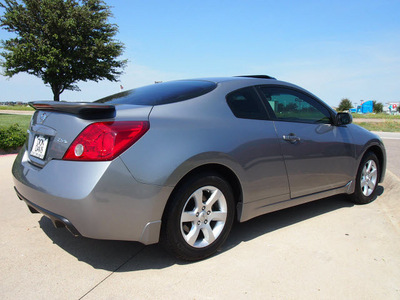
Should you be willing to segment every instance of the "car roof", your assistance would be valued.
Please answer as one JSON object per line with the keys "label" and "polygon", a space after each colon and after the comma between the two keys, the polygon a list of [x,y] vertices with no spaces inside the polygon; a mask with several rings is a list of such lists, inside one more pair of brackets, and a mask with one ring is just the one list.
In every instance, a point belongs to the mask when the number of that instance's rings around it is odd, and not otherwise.
{"label": "car roof", "polygon": [[296,88],[310,93],[310,92],[301,87],[291,83],[283,81],[277,80],[276,78],[266,75],[240,75],[242,76],[222,77],[209,77],[199,78],[181,79],[184,81],[189,80],[201,80],[213,82],[217,84],[235,83],[243,83],[251,85],[264,85],[262,84],[278,85]]}
{"label": "car roof", "polygon": [[273,77],[266,75],[240,75],[242,76],[222,77],[208,77],[202,78],[182,79],[185,80],[201,80],[213,82],[217,84],[235,83],[243,83],[251,85],[264,85],[262,84],[277,85],[291,87],[305,92],[312,95],[317,98],[317,97],[305,89],[301,87],[291,83],[279,80]]}
{"label": "car roof", "polygon": [[296,89],[304,92],[323,102],[321,99],[314,94],[298,85],[293,84],[289,82],[278,80],[276,78],[266,75],[240,75],[242,76],[222,77],[216,77],[200,78],[186,79],[189,80],[199,80],[210,81],[219,84],[234,83],[234,82],[247,84],[252,85],[265,85],[263,84],[270,85],[283,86]]}
{"label": "car roof", "polygon": [[276,82],[276,79],[267,75],[242,75],[242,76],[222,77],[208,77],[202,78],[184,79],[187,80],[202,80],[211,81],[217,83],[227,82],[234,81],[253,81],[258,79],[259,80],[261,79],[266,81],[270,83],[275,82]]}

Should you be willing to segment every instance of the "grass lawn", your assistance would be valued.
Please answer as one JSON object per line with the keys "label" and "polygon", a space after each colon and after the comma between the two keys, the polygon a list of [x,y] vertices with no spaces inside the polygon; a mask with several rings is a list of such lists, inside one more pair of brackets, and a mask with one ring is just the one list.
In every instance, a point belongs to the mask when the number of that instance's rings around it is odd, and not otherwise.
{"label": "grass lawn", "polygon": [[355,119],[385,119],[389,120],[394,119],[400,119],[400,115],[392,115],[384,113],[372,114],[374,113],[364,114],[359,114],[355,113],[351,116]]}
{"label": "grass lawn", "polygon": [[392,121],[388,120],[390,121],[380,122],[366,122],[354,123],[368,130],[373,131],[392,132],[400,132],[400,122]]}
{"label": "grass lawn", "polygon": [[29,127],[31,116],[29,115],[23,115],[5,114],[0,114],[0,127],[8,127],[11,125],[15,124],[19,124],[21,128],[25,131]]}
{"label": "grass lawn", "polygon": [[18,110],[29,111],[33,111],[34,109],[32,107],[23,105],[8,106],[4,105],[0,105],[0,110]]}

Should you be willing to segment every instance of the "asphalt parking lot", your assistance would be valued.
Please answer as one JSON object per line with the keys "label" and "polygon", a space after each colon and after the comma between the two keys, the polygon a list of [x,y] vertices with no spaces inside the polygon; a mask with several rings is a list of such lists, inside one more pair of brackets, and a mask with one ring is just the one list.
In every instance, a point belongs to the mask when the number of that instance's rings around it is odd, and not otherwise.
{"label": "asphalt parking lot", "polygon": [[[186,263],[169,256],[158,245],[146,246],[132,242],[102,241],[83,238],[74,238],[66,229],[55,229],[50,221],[38,214],[31,214],[23,202],[19,201],[14,192],[10,170],[15,155],[0,156],[0,299],[7,299],[237,299],[400,299],[400,234],[399,177],[389,170],[396,164],[390,151],[387,176],[379,191],[379,196],[374,203],[357,207],[346,201],[344,196],[333,197],[266,215],[235,226],[222,250],[212,258],[197,263]],[[394,148],[398,147],[400,140],[393,139],[388,143],[397,143]]]}

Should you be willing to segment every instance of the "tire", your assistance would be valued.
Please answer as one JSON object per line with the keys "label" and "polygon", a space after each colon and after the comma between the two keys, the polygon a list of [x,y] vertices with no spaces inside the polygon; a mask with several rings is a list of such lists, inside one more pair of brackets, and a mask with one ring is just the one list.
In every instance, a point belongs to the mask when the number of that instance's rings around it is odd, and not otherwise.
{"label": "tire", "polygon": [[351,201],[357,204],[366,204],[371,202],[376,199],[377,189],[379,181],[380,167],[379,161],[374,153],[369,152],[364,155],[362,160],[358,169],[356,180],[355,192],[349,197]]}
{"label": "tire", "polygon": [[217,251],[227,238],[233,223],[235,212],[234,198],[232,190],[229,184],[223,178],[216,174],[208,173],[202,173],[194,176],[184,182],[173,194],[168,204],[164,213],[160,241],[164,248],[169,252],[181,259],[191,261],[201,260],[212,255]]}

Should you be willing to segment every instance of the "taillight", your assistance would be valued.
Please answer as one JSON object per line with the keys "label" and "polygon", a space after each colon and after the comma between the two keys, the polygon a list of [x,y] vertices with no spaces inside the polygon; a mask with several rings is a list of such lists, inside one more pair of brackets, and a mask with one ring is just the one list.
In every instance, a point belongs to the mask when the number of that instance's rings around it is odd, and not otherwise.
{"label": "taillight", "polygon": [[78,136],[73,142],[64,155],[63,160],[96,161],[104,161],[111,160],[118,156],[142,137],[146,133],[149,128],[149,123],[145,121],[118,121],[114,122],[99,122],[88,125]]}

